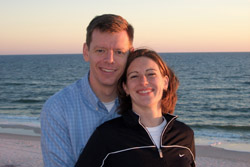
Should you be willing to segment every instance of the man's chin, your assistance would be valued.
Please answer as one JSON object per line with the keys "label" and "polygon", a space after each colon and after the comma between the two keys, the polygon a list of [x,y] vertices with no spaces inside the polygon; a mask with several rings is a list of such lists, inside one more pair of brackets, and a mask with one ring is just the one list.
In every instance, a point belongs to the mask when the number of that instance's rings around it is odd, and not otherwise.
{"label": "man's chin", "polygon": [[116,87],[117,85],[117,81],[116,81],[105,79],[106,80],[102,80],[102,85],[108,87]]}

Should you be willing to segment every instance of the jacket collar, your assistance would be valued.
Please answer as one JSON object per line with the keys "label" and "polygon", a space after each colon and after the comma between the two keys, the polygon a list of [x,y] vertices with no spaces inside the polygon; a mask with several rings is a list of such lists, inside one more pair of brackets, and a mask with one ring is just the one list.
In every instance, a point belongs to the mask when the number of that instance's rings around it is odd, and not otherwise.
{"label": "jacket collar", "polygon": [[[127,112],[123,114],[123,118],[125,122],[128,126],[134,127],[139,125],[140,127],[139,120],[139,115],[134,112],[135,111],[130,110],[128,111]],[[169,128],[167,129],[171,128],[174,122],[177,118],[179,116],[175,116],[170,114],[163,114],[163,115],[165,118],[167,122],[167,125],[165,125]]]}

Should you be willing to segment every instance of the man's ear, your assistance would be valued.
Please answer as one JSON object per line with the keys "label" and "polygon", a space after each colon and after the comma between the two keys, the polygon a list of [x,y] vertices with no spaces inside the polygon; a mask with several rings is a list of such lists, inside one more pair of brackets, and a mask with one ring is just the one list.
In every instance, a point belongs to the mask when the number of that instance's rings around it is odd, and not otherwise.
{"label": "man's ear", "polygon": [[122,86],[123,84],[123,88],[127,96],[129,95],[129,92],[127,87],[125,83],[123,82]]}
{"label": "man's ear", "polygon": [[164,77],[164,90],[166,90],[167,91],[169,83],[169,79],[167,75],[165,76]]}
{"label": "man's ear", "polygon": [[89,60],[89,49],[86,43],[84,43],[83,48],[83,57],[86,62],[90,61]]}

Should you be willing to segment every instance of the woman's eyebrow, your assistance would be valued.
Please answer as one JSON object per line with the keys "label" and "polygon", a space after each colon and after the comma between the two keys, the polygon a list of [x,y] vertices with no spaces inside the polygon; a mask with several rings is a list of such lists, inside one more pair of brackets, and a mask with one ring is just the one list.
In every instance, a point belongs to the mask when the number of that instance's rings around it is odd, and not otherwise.
{"label": "woman's eyebrow", "polygon": [[[136,73],[137,75],[138,71],[133,71],[127,74],[128,77],[130,74]],[[151,69],[147,69],[146,72],[152,71],[156,71],[156,69],[150,68]]]}
{"label": "woman's eyebrow", "polygon": [[129,73],[126,75],[128,76],[132,74],[135,73],[137,74],[139,72],[135,71],[133,71]]}
{"label": "woman's eyebrow", "polygon": [[150,68],[151,69],[147,69],[146,72],[151,71],[156,71],[156,69]]}

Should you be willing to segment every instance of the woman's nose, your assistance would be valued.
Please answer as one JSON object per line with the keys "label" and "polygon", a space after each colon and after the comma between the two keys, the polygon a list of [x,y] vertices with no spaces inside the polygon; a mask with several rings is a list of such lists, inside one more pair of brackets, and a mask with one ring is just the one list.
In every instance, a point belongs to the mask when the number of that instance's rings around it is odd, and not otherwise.
{"label": "woman's nose", "polygon": [[140,83],[144,85],[147,85],[148,83],[147,77],[144,75],[143,74],[140,78]]}

